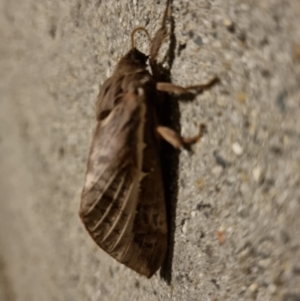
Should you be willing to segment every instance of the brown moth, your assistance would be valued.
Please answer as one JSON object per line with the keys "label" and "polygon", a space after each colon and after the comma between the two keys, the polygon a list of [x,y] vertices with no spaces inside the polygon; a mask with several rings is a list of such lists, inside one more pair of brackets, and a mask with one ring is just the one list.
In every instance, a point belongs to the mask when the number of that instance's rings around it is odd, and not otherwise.
{"label": "brown moth", "polygon": [[[164,191],[160,159],[160,138],[164,139],[177,148],[182,148],[199,140],[202,134],[203,126],[201,126],[199,134],[191,138],[184,138],[171,129],[160,125],[158,118],[159,107],[162,103],[165,92],[180,94],[186,93],[192,90],[201,91],[212,86],[216,82],[217,78],[204,85],[192,86],[185,88],[164,82],[160,82],[160,74],[156,59],[161,45],[167,34],[166,23],[171,0],[168,0],[161,27],[151,41],[149,57],[135,48],[134,43],[134,34],[138,31],[143,31],[150,37],[145,28],[140,27],[135,29],[131,35],[132,48],[119,62],[112,76],[105,81],[99,93],[96,105],[96,111],[97,125],[95,130],[88,161],[85,184],[83,189],[79,213],[82,221],[93,239],[101,248],[121,263],[141,274],[150,277],[159,269],[165,257],[167,246],[167,232],[168,232]],[[147,62],[149,58],[151,73],[147,70]]]}

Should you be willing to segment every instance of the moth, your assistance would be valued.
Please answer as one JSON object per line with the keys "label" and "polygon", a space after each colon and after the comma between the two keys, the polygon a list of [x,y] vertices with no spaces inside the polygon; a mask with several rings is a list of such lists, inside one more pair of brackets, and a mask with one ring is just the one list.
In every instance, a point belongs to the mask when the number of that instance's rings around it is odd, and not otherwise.
{"label": "moth", "polygon": [[[146,28],[141,27],[135,28],[131,34],[131,48],[118,63],[112,76],[106,80],[100,90],[96,103],[96,115],[97,123],[88,159],[85,183],[82,193],[79,214],[84,225],[91,236],[100,247],[118,261],[140,274],[144,275],[149,278],[159,269],[166,255],[168,236],[168,231],[164,190],[160,158],[160,140],[164,139],[176,148],[180,149],[199,140],[205,127],[200,125],[200,131],[196,136],[189,138],[184,138],[171,129],[160,124],[159,115],[159,109],[162,104],[166,93],[184,94],[192,90],[201,91],[210,87],[219,79],[213,78],[209,83],[185,88],[166,82],[162,82],[157,59],[160,47],[168,32],[166,24],[170,8],[170,0],[167,0],[166,6],[161,26],[152,40]],[[137,31],[143,31],[150,39],[150,55],[148,56],[138,50],[135,46],[134,36]],[[148,72],[148,60],[151,68]]]}

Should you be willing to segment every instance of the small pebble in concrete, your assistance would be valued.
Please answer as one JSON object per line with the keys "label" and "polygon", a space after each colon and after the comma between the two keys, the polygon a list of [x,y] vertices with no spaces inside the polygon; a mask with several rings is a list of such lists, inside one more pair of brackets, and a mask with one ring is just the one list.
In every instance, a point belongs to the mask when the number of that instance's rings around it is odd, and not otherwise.
{"label": "small pebble in concrete", "polygon": [[264,173],[263,169],[259,166],[257,166],[253,168],[252,173],[253,178],[255,182],[259,183],[263,183],[262,182],[264,178]]}
{"label": "small pebble in concrete", "polygon": [[196,186],[200,189],[203,188],[204,184],[204,182],[205,182],[203,178],[202,178],[198,179],[198,181],[196,182]]}
{"label": "small pebble in concrete", "polygon": [[286,108],[286,99],[288,95],[286,91],[287,90],[285,90],[281,92],[278,96],[276,100],[276,103],[281,112],[284,112]]}
{"label": "small pebble in concrete", "polygon": [[229,31],[233,33],[235,30],[234,22],[230,19],[228,18],[226,19],[225,19],[223,23],[224,25],[227,29]]}
{"label": "small pebble in concrete", "polygon": [[271,263],[271,259],[269,258],[265,258],[267,259],[262,259],[258,261],[258,266],[261,268],[265,269],[269,267]]}
{"label": "small pebble in concrete", "polygon": [[277,288],[274,284],[270,284],[268,287],[268,291],[269,291],[271,295],[272,293],[272,295],[276,293],[277,289]]}
{"label": "small pebble in concrete", "polygon": [[256,294],[258,290],[258,284],[256,283],[252,283],[248,288],[249,292],[252,294]]}
{"label": "small pebble in concrete", "polygon": [[236,142],[232,144],[232,149],[235,154],[239,156],[243,153],[243,149],[239,143],[237,142]]}
{"label": "small pebble in concrete", "polygon": [[181,230],[184,235],[187,233],[187,228],[188,224],[187,226],[187,220],[184,220],[182,224],[182,226]]}
{"label": "small pebble in concrete", "polygon": [[203,45],[203,41],[201,37],[200,36],[196,36],[195,40],[194,38],[194,43],[200,47]]}
{"label": "small pebble in concrete", "polygon": [[217,164],[221,166],[223,168],[225,168],[227,164],[226,160],[220,155],[219,154],[217,151],[214,151],[213,154],[215,158]]}
{"label": "small pebble in concrete", "polygon": [[217,237],[220,245],[224,244],[225,240],[224,235],[224,231],[220,230],[218,230],[217,233]]}
{"label": "small pebble in concrete", "polygon": [[242,92],[240,94],[239,92],[236,96],[237,101],[242,104],[244,104],[246,100],[246,94]]}
{"label": "small pebble in concrete", "polygon": [[216,166],[212,169],[212,173],[217,177],[219,177],[221,174],[223,170],[222,166],[218,165]]}

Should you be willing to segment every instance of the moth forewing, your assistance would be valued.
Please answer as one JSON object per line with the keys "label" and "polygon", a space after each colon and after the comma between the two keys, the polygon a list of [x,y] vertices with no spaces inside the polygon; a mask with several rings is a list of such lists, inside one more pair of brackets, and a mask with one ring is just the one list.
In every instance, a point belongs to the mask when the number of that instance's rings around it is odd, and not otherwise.
{"label": "moth forewing", "polygon": [[[118,103],[104,119],[99,121],[94,135],[89,158],[85,186],[83,190],[80,213],[82,220],[90,234],[99,246],[123,264],[144,275],[149,277],[160,267],[165,255],[167,244],[167,229],[165,204],[160,167],[158,147],[151,119],[154,113],[154,107],[149,106],[146,100],[146,94],[147,88],[138,87],[135,93],[124,93]],[[119,83],[126,82],[126,74]],[[146,70],[144,75],[149,76]]]}

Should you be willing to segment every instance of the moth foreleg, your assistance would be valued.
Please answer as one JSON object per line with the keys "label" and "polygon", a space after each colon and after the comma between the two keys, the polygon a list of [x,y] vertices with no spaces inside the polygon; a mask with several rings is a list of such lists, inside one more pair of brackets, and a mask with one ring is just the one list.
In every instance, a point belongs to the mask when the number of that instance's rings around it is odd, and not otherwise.
{"label": "moth foreleg", "polygon": [[196,135],[192,137],[183,137],[181,136],[173,130],[167,127],[162,126],[158,126],[156,129],[159,135],[165,140],[169,143],[175,148],[180,149],[182,149],[189,145],[193,144],[200,140],[206,130],[205,124],[201,124],[200,126],[199,133]]}
{"label": "moth foreleg", "polygon": [[165,9],[161,27],[160,28],[156,33],[154,37],[151,42],[150,51],[150,62],[155,62],[160,48],[164,39],[166,38],[167,34],[167,32],[166,23],[169,12],[170,4],[170,0],[167,0],[166,7]]}
{"label": "moth foreleg", "polygon": [[198,92],[198,93],[211,88],[213,86],[218,82],[219,82],[219,78],[218,77],[214,77],[208,82],[204,84],[190,86],[184,87],[178,86],[171,83],[165,82],[158,82],[156,85],[156,89],[159,91],[177,94],[178,95],[187,94],[194,90],[194,91]]}

